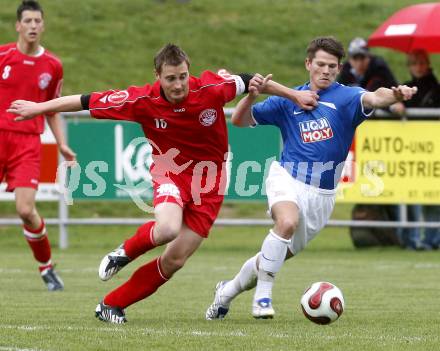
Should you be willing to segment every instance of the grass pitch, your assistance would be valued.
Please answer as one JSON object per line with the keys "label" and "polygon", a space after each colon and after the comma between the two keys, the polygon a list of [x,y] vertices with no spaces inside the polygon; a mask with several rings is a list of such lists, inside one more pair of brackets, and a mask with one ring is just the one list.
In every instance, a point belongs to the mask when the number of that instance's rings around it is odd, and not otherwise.
{"label": "grass pitch", "polygon": [[[274,350],[438,350],[440,310],[438,294],[440,289],[439,275],[440,265],[440,252],[411,252],[398,249],[379,249],[359,251],[353,249],[346,230],[331,228],[324,230],[301,255],[288,262],[279,273],[274,292],[274,305],[277,317],[273,320],[254,320],[250,315],[252,292],[243,293],[233,304],[225,321],[205,321],[204,314],[213,297],[213,289],[217,281],[232,277],[245,259],[256,252],[266,232],[266,228],[214,228],[210,237],[182,270],[153,296],[127,309],[128,324],[121,326],[105,324],[94,318],[94,308],[106,292],[120,284],[142,263],[159,254],[162,250],[156,249],[128,266],[109,282],[100,282],[97,276],[97,268],[102,256],[115,247],[136,228],[128,227],[71,227],[71,247],[63,252],[54,248],[54,257],[66,285],[65,291],[58,293],[46,292],[18,227],[2,227],[0,231],[0,312],[0,351],[35,350]],[[302,292],[310,283],[323,280],[333,282],[343,290],[347,307],[340,320],[329,326],[314,325],[302,315],[299,303]],[[52,240],[56,246],[56,228],[50,228]]]}

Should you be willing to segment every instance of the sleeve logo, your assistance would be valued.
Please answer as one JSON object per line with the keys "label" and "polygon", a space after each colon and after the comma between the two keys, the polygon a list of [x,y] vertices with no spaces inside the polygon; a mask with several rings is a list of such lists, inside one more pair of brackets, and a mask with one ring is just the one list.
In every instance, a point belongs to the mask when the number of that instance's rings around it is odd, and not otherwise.
{"label": "sleeve logo", "polygon": [[125,90],[121,91],[119,91],[112,94],[108,96],[108,102],[115,104],[120,104],[124,102],[128,99],[129,95],[129,93]]}
{"label": "sleeve logo", "polygon": [[222,68],[223,69],[218,70],[217,74],[223,78],[223,79],[228,80],[234,80],[234,78],[232,74],[228,71],[226,69]]}

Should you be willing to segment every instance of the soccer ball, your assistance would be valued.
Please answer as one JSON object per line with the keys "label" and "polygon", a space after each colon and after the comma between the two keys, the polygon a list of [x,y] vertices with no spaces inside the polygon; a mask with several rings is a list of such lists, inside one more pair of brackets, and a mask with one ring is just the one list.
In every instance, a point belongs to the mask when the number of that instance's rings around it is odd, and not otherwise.
{"label": "soccer ball", "polygon": [[334,285],[328,282],[315,282],[305,291],[301,299],[301,305],[304,315],[313,322],[319,324],[329,324],[337,320],[343,312],[345,305],[343,296],[341,290]]}

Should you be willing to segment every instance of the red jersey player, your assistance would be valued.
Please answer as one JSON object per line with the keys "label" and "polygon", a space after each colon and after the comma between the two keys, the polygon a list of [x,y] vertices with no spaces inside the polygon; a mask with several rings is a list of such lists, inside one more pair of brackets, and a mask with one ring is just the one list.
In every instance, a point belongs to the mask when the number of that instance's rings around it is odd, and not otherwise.
{"label": "red jersey player", "polygon": [[[40,135],[44,129],[44,116],[40,115],[35,119],[21,124],[14,122],[14,115],[5,111],[16,98],[25,98],[37,101],[46,101],[59,96],[63,75],[62,65],[59,59],[40,45],[40,39],[44,29],[43,10],[36,1],[26,0],[17,9],[16,31],[18,32],[18,42],[0,46],[0,183],[4,178],[7,183],[7,191],[15,191],[16,210],[23,222],[23,233],[31,248],[35,258],[39,263],[39,269],[49,291],[63,290],[63,283],[53,269],[51,258],[51,251],[44,222],[36,210],[35,197],[40,175]],[[76,156],[66,145],[61,129],[58,117],[48,119],[48,123],[65,158],[72,161]]]}
{"label": "red jersey player", "polygon": [[[142,225],[135,234],[115,250],[104,257],[99,268],[99,275],[102,280],[108,280],[127,264],[154,247],[168,244],[162,255],[136,270],[129,280],[105,296],[96,309],[96,316],[101,320],[113,323],[126,323],[124,308],[151,295],[177,271],[181,268],[207,236],[220,208],[223,198],[225,171],[223,165],[228,148],[226,123],[222,107],[237,95],[247,91],[251,81],[263,79],[259,75],[253,78],[245,74],[224,78],[207,70],[198,78],[189,75],[189,57],[178,47],[169,43],[156,56],[154,60],[157,81],[152,85],[147,84],[143,87],[131,87],[126,90],[68,96],[42,103],[35,103],[27,101],[14,101],[8,111],[20,116],[16,120],[24,120],[40,113],[51,111],[75,111],[88,108],[93,117],[133,121],[139,123],[152,144],[154,165],[150,168],[153,179],[154,192],[155,220]],[[305,108],[312,108],[316,102],[316,94],[309,92],[300,92],[285,88],[271,81],[264,92],[283,95],[295,101]]]}

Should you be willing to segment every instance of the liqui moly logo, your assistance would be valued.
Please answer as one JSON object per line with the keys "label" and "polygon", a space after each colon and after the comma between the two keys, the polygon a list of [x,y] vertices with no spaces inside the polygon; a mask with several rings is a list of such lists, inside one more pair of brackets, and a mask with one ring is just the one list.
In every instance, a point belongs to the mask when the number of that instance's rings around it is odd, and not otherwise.
{"label": "liqui moly logo", "polygon": [[315,120],[311,120],[299,123],[302,139],[304,143],[308,143],[321,141],[329,139],[333,137],[333,132],[329,122],[326,118],[322,118]]}

